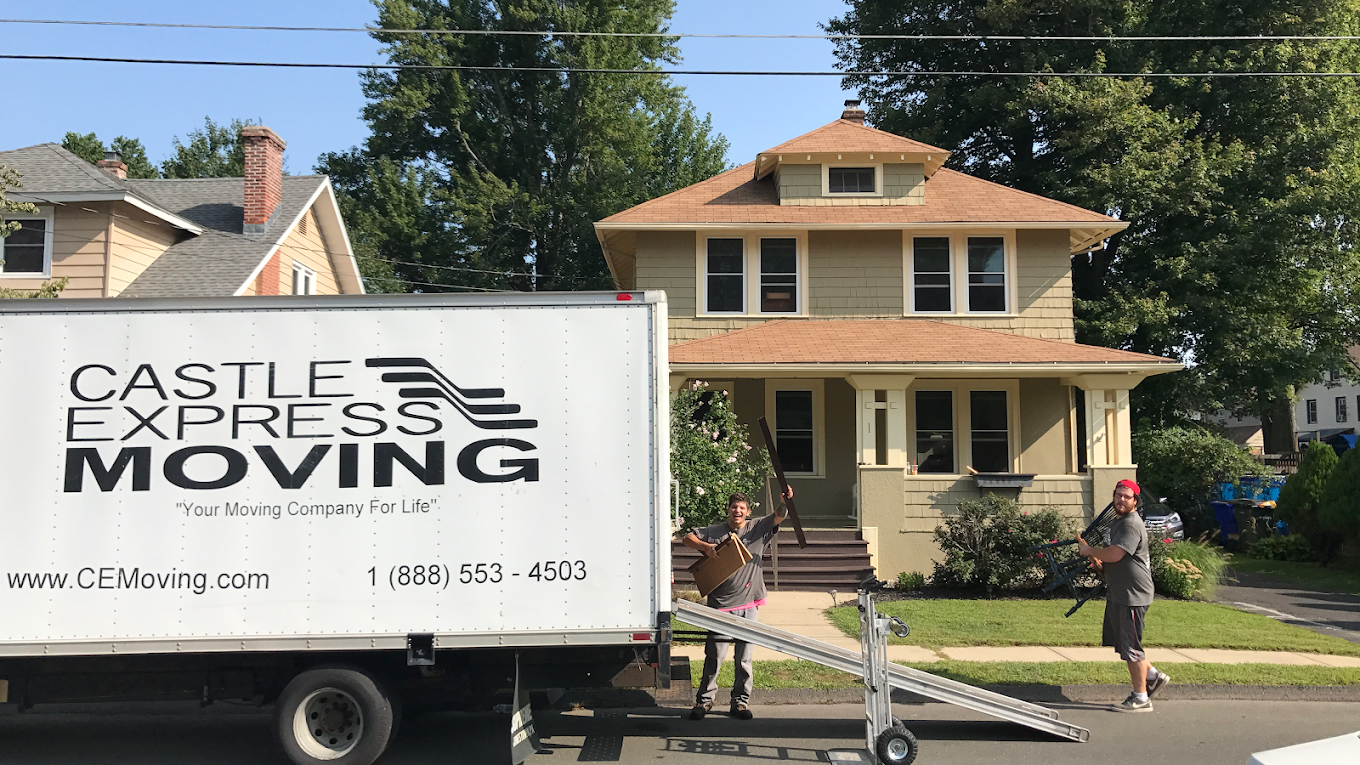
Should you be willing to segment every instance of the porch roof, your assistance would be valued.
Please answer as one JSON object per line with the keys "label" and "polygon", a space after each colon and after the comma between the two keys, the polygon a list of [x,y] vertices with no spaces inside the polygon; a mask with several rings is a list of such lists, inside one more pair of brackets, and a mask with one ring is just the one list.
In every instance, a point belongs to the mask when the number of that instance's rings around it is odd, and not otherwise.
{"label": "porch roof", "polygon": [[670,346],[669,357],[672,372],[725,370],[774,373],[821,370],[830,373],[889,371],[920,374],[972,376],[980,373],[1057,375],[1125,373],[1158,374],[1183,369],[1183,365],[1172,359],[1108,348],[1038,338],[932,320],[908,319],[850,320],[834,319],[783,319]]}

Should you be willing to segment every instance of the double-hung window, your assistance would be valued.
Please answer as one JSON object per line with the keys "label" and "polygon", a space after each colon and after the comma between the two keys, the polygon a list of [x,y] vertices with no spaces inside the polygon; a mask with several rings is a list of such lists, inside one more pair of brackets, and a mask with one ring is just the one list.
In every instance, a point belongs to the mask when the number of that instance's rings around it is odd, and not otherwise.
{"label": "double-hung window", "polygon": [[955,472],[953,390],[922,390],[915,393],[915,412],[916,434],[915,461],[919,473],[938,473],[951,474]]}
{"label": "double-hung window", "polygon": [[1318,421],[1317,400],[1313,399],[1305,400],[1305,418],[1306,424],[1316,424]]}
{"label": "double-hung window", "polygon": [[970,394],[970,426],[972,467],[981,472],[1009,472],[1011,468],[1009,445],[1007,391],[995,391],[973,390]]}
{"label": "double-hung window", "polygon": [[18,224],[19,228],[0,241],[0,274],[9,277],[45,277],[50,273],[51,250],[51,229],[52,221],[50,217],[7,217],[5,222]]}
{"label": "double-hung window", "polygon": [[798,299],[798,263],[797,240],[792,238],[762,238],[760,242],[760,312],[765,313],[795,313],[799,312]]}
{"label": "double-hung window", "polygon": [[952,312],[951,254],[949,237],[915,237],[912,243],[912,311],[917,312]]}
{"label": "double-hung window", "polygon": [[1347,404],[1348,402],[1345,396],[1335,397],[1335,414],[1337,423],[1346,423],[1348,418]]}
{"label": "double-hung window", "polygon": [[294,262],[292,268],[292,295],[314,295],[316,284],[316,272],[298,262]]}
{"label": "double-hung window", "polygon": [[776,431],[775,435],[776,449],[785,472],[811,474],[816,472],[815,457],[814,402],[814,390],[775,390],[774,395]]}
{"label": "double-hung window", "polygon": [[745,313],[745,264],[744,240],[740,238],[709,238],[707,242],[705,288],[705,310],[709,313]]}
{"label": "double-hung window", "polygon": [[967,241],[967,311],[972,312],[988,312],[1005,313],[1007,309],[1006,263],[1004,241],[1003,237],[969,237]]}

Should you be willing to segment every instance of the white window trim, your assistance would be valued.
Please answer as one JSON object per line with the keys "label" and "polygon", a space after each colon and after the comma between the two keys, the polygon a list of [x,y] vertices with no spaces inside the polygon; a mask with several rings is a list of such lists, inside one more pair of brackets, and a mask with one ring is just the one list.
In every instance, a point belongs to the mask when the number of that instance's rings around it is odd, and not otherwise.
{"label": "white window trim", "polygon": [[[904,299],[904,316],[943,316],[950,315],[975,317],[1018,318],[1018,255],[1015,229],[940,230],[936,229],[904,229],[902,243],[903,288],[906,295]],[[1005,312],[973,311],[968,307],[967,260],[967,239],[972,238],[983,238],[998,237],[1003,239],[1005,271],[1005,288],[1006,308]],[[945,312],[915,311],[913,239],[918,236],[950,239],[951,263],[950,281],[952,310]]]}
{"label": "white window trim", "polygon": [[[317,283],[317,272],[304,264],[295,260],[292,264],[292,278],[293,280],[291,294],[298,295],[315,295]],[[297,290],[297,284],[300,274],[305,281],[310,280],[311,292],[303,292],[299,293]]]}
{"label": "white window trim", "polygon": [[[696,237],[696,317],[732,317],[741,316],[764,317],[805,317],[810,315],[808,303],[809,262],[807,234],[806,230],[770,231],[729,230],[699,231]],[[760,239],[792,238],[796,243],[798,269],[796,289],[797,312],[765,312],[760,310]],[[743,243],[743,309],[739,312],[710,312],[707,308],[707,252],[709,239],[741,239]]]}
{"label": "white window trim", "polygon": [[[906,275],[909,313],[920,315],[947,315],[955,313],[954,308],[957,304],[956,285],[954,264],[955,238],[948,235],[931,236],[925,232],[916,233],[909,231],[904,231],[904,271]],[[922,238],[945,238],[949,243],[950,258],[949,283],[949,301],[950,309],[943,311],[925,311],[916,309],[915,298],[914,241],[918,236]]]}
{"label": "white window trim", "polygon": [[910,479],[956,479],[968,476],[965,466],[972,463],[971,442],[971,407],[970,392],[975,391],[1005,391],[1007,395],[1008,447],[1011,472],[1019,472],[1021,461],[1019,379],[979,379],[975,380],[918,380],[908,389],[906,410],[909,458],[914,464],[916,457],[916,391],[953,391],[954,409],[955,456],[955,473],[923,473],[905,476]]}
{"label": "white window trim", "polygon": [[[822,196],[827,197],[842,197],[863,198],[882,197],[884,188],[883,169],[883,163],[867,162],[863,163],[851,162],[837,162],[821,164]],[[829,171],[834,167],[839,168],[862,167],[874,168],[875,189],[873,192],[831,192],[829,188]]]}
{"label": "white window trim", "polygon": [[1305,412],[1305,424],[1318,424],[1318,411],[1316,399],[1307,399],[1304,406]]}
{"label": "white window trim", "polygon": [[793,472],[786,472],[790,477],[822,479],[826,477],[824,380],[820,379],[771,379],[767,378],[765,382],[765,410],[771,430],[771,435],[777,439],[778,427],[775,403],[775,391],[812,391],[813,421],[814,473]]}
{"label": "white window trim", "polygon": [[[40,206],[38,214],[14,213],[4,215],[4,222],[19,222],[33,220],[41,220],[45,221],[43,268],[41,273],[29,272],[12,273],[0,271],[0,280],[43,280],[52,278],[54,230],[54,207]],[[0,240],[0,259],[3,259],[3,244],[4,240]]]}

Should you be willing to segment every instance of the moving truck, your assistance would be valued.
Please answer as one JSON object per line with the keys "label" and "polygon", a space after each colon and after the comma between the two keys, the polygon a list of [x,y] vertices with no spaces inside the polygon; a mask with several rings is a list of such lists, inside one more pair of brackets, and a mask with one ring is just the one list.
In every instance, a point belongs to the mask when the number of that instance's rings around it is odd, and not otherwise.
{"label": "moving truck", "polygon": [[503,702],[512,691],[517,762],[533,738],[524,692],[531,688],[668,684],[670,607],[668,405],[665,297],[660,292],[291,297],[172,300],[0,300],[0,690],[0,701],[17,705],[100,700],[225,699],[275,703],[280,742],[295,763],[371,763],[387,748],[406,706],[471,708]]}

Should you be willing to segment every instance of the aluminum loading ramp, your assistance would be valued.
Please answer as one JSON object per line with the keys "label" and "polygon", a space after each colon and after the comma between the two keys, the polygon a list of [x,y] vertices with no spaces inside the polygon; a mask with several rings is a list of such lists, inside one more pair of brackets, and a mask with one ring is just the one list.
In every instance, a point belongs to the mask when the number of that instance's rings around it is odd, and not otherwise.
{"label": "aluminum loading ramp", "polygon": [[[934,700],[959,706],[1073,741],[1084,742],[1089,739],[1089,730],[1057,720],[1057,713],[1048,708],[895,664],[889,664],[889,681],[891,686]],[[677,617],[697,627],[858,676],[863,678],[864,668],[861,654],[787,631],[730,615],[712,608],[686,601],[674,601],[673,610]]]}

